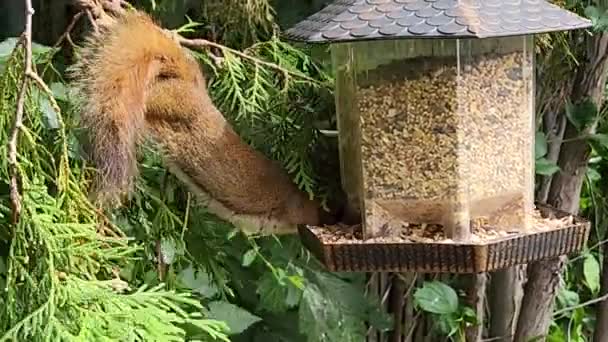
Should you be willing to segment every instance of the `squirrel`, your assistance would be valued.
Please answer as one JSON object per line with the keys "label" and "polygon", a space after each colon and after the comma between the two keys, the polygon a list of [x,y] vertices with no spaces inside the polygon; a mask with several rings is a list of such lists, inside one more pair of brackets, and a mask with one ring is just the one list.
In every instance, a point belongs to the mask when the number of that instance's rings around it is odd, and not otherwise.
{"label": "squirrel", "polygon": [[113,19],[87,38],[80,52],[80,58],[68,69],[81,104],[81,121],[90,138],[90,154],[99,174],[94,181],[93,197],[102,203],[113,202],[132,191],[134,180],[137,176],[137,147],[144,138],[150,138],[158,146],[167,169],[186,185],[210,212],[231,223],[246,234],[289,234],[297,232],[297,225],[320,225],[334,222],[334,216],[297,187],[277,162],[270,159],[243,141],[211,100],[201,68],[190,52],[171,37],[145,13],[132,11]]}

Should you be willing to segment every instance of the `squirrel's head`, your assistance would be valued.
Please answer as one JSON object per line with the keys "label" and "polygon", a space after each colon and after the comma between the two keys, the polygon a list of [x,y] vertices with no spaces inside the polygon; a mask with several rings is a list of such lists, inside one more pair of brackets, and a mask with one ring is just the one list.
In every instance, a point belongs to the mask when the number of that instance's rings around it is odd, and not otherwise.
{"label": "squirrel's head", "polygon": [[286,207],[286,219],[290,222],[297,224],[320,225],[325,225],[334,224],[336,221],[336,213],[330,213],[323,208],[318,201],[312,200],[303,192],[297,192],[290,197]]}

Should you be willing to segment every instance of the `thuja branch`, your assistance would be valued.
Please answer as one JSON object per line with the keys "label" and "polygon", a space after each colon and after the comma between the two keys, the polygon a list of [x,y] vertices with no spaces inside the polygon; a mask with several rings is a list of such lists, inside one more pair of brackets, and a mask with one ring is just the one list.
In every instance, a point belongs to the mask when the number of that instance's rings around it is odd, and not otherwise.
{"label": "thuja branch", "polygon": [[312,84],[323,85],[320,81],[300,73],[289,70],[277,64],[260,59],[238,50],[233,49],[221,44],[204,39],[191,39],[183,38],[173,31],[172,33],[176,35],[179,43],[186,47],[195,49],[208,48],[215,48],[223,51],[227,51],[242,58],[250,61],[255,64],[267,67],[282,73],[287,80],[291,76],[308,81]]}
{"label": "thuja branch", "polygon": [[25,51],[25,73],[22,78],[17,100],[16,110],[8,144],[8,159],[10,179],[10,198],[12,209],[12,223],[17,225],[21,211],[21,196],[19,187],[21,182],[20,172],[17,157],[17,147],[19,138],[19,134],[23,125],[23,119],[26,95],[29,81],[27,74],[31,72],[32,68],[32,18],[34,11],[30,0],[25,0],[25,29],[19,41],[20,45],[24,47]]}

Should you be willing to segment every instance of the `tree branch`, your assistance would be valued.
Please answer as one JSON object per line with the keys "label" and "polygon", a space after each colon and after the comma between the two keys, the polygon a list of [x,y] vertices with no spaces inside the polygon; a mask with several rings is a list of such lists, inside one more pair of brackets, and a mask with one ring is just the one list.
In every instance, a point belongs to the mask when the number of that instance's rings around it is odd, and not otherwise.
{"label": "tree branch", "polygon": [[223,51],[227,51],[235,55],[248,60],[256,64],[270,68],[280,72],[287,78],[291,76],[302,79],[314,84],[322,84],[322,82],[310,77],[284,68],[277,64],[265,61],[247,54],[238,50],[232,49],[220,44],[204,39],[188,39],[182,37],[174,31],[169,31],[177,36],[178,42],[183,46],[190,48],[199,49],[208,47],[215,48]]}
{"label": "tree branch", "polygon": [[21,177],[17,157],[17,149],[19,134],[23,124],[23,119],[26,95],[29,78],[27,74],[31,72],[32,68],[32,18],[34,11],[30,0],[25,0],[25,29],[22,35],[19,43],[25,48],[25,71],[22,80],[21,86],[18,94],[16,111],[12,127],[8,144],[8,159],[10,179],[10,197],[12,209],[12,224],[18,224],[21,212],[21,195],[20,191]]}
{"label": "tree branch", "polygon": [[553,313],[553,317],[555,317],[561,314],[581,308],[605,301],[607,298],[608,300],[608,294],[605,294],[601,296],[573,306],[568,307],[558,310]]}
{"label": "tree branch", "polygon": [[70,34],[73,29],[77,23],[84,13],[85,12],[81,11],[74,15],[71,21],[66,28],[64,32],[59,38],[53,47],[57,47],[61,45],[62,44],[64,40],[66,40],[73,46],[75,45],[74,44],[71,39]]}

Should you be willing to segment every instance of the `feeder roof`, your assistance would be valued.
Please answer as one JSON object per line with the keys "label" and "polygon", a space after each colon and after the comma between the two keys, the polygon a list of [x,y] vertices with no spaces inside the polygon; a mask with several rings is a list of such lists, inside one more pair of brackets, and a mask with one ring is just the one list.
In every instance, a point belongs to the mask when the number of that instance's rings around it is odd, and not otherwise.
{"label": "feeder roof", "polygon": [[380,39],[415,38],[481,38],[523,35],[586,28],[591,26],[591,22],[571,12],[542,0],[337,0],[285,32],[285,36],[289,39],[312,42],[335,42]]}

